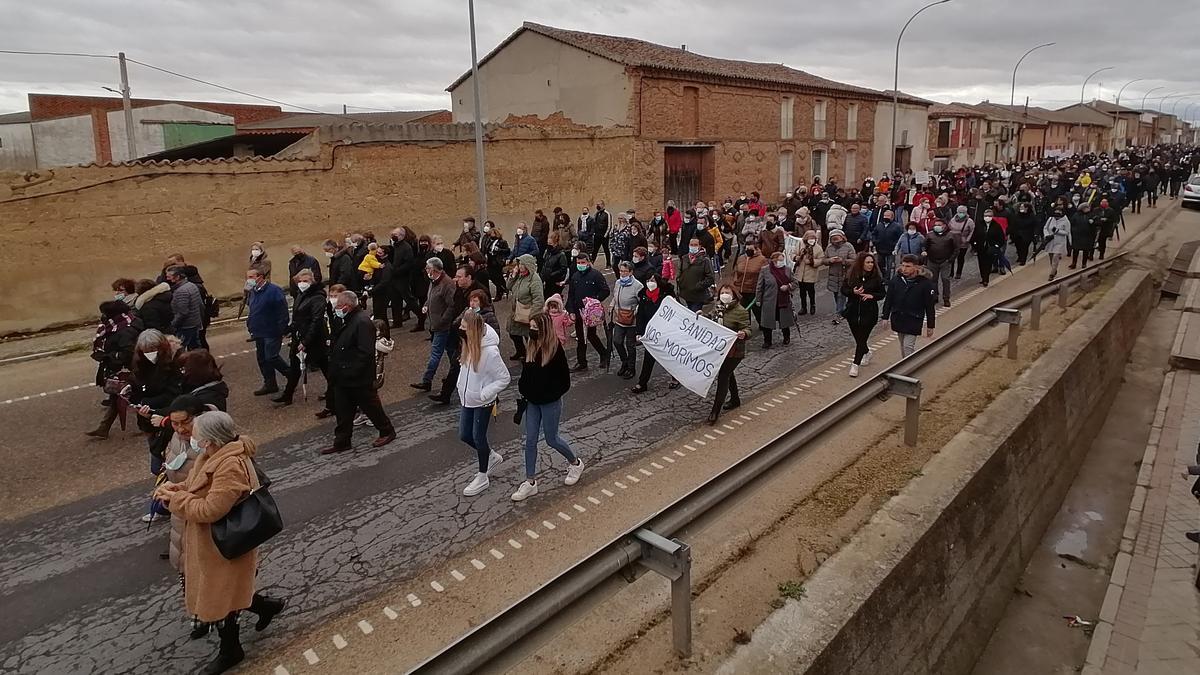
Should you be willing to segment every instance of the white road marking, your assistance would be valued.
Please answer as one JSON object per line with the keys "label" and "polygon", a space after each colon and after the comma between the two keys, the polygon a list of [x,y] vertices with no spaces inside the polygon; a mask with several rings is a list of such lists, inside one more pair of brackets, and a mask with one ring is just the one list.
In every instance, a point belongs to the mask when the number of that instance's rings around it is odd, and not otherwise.
{"label": "white road marking", "polygon": [[456,569],[450,571],[451,577],[460,582],[464,581],[467,578],[461,572]]}
{"label": "white road marking", "polygon": [[[657,469],[661,470],[665,468],[663,465],[659,464],[656,462],[652,462],[651,465],[652,466]],[[672,460],[668,460],[666,461],[670,461]]]}
{"label": "white road marking", "polygon": [[384,606],[383,611],[384,615],[390,620],[394,620],[398,618],[398,613],[389,606]]}
{"label": "white road marking", "polygon": [[748,411],[750,414],[757,417],[762,415],[758,412],[754,411]]}
{"label": "white road marking", "polygon": [[673,453],[681,457],[686,457],[685,453],[682,452],[678,450],[673,450]]}
{"label": "white road marking", "polygon": [[421,605],[421,601],[417,595],[411,593],[407,595],[407,599],[412,607],[418,607]]}
{"label": "white road marking", "polygon": [[304,658],[305,658],[309,665],[314,665],[318,663],[319,659],[316,653],[313,649],[307,649],[303,654]]}
{"label": "white road marking", "polygon": [[776,407],[774,403],[768,401],[764,401],[764,405],[770,408]]}
{"label": "white road marking", "polygon": [[494,548],[489,551],[489,552],[495,559],[500,560],[504,558],[504,554],[500,551]]}
{"label": "white road marking", "polygon": [[623,489],[621,490],[628,489],[626,485],[618,481],[614,481],[614,485],[620,489]]}
{"label": "white road marking", "polygon": [[509,539],[507,543],[515,550],[519,550],[524,546],[520,542],[514,539]]}
{"label": "white road marking", "polygon": [[589,502],[590,502],[594,505],[598,505],[602,502],[593,496],[588,496],[587,498]]}
{"label": "white road marking", "polygon": [[723,431],[719,429],[713,428],[713,432],[719,435],[726,435],[726,432]]}
{"label": "white road marking", "polygon": [[332,641],[335,647],[339,650],[346,648],[348,644],[344,637],[340,634],[333,634]]}
{"label": "white road marking", "polygon": [[815,384],[820,380],[811,378],[805,381],[810,386]]}
{"label": "white road marking", "polygon": [[608,497],[614,497],[615,495],[614,493],[606,489],[601,489],[602,494],[603,494]]}
{"label": "white road marking", "polygon": [[555,525],[549,521],[545,519],[542,523],[542,524],[544,528],[551,531],[555,529]]}
{"label": "white road marking", "polygon": [[668,456],[662,456],[662,460],[669,463],[675,463],[675,459]]}
{"label": "white road marking", "polygon": [[801,392],[794,390],[787,390],[787,393],[793,395],[797,395]]}
{"label": "white road marking", "polygon": [[639,472],[646,476],[652,476],[653,472],[643,468],[639,468]]}
{"label": "white road marking", "polygon": [[751,417],[749,417],[743,414],[744,415],[740,415],[740,418],[746,421],[751,421]]}
{"label": "white road marking", "polygon": [[443,586],[437,581],[433,581],[429,584],[433,589],[435,591],[439,593],[443,592],[445,590]]}
{"label": "white road marking", "polygon": [[274,670],[274,675],[290,675],[289,671],[282,665],[277,665]]}
{"label": "white road marking", "polygon": [[526,536],[533,540],[540,538],[540,535],[535,531],[531,529],[527,529],[525,532]]}
{"label": "white road marking", "polygon": [[768,408],[761,406],[756,406],[756,409],[761,412],[769,412]]}
{"label": "white road marking", "polygon": [[799,386],[804,388],[807,389],[811,388],[812,385],[804,383],[799,384]]}
{"label": "white road marking", "polygon": [[745,424],[744,423],[744,422],[739,419],[736,419],[732,421],[736,424],[740,426]]}
{"label": "white road marking", "polygon": [[731,430],[736,430],[736,428],[726,423],[726,424],[721,425],[725,428]]}
{"label": "white road marking", "polygon": [[629,474],[625,476],[625,478],[632,483],[639,483],[640,479],[630,474]]}
{"label": "white road marking", "polygon": [[586,512],[586,508],[581,505],[577,504],[574,504],[573,507],[576,511],[581,513]]}
{"label": "white road marking", "polygon": [[[780,394],[781,399],[790,400],[791,396],[784,394]],[[774,400],[779,403],[780,403],[784,402],[779,398],[775,398],[777,399],[772,399]]]}
{"label": "white road marking", "polygon": [[693,438],[692,443],[702,446],[706,445],[706,442],[699,439],[694,439]]}
{"label": "white road marking", "polygon": [[696,448],[690,445],[685,444],[684,447],[688,450],[692,452],[696,452],[697,450]]}
{"label": "white road marking", "polygon": [[[478,570],[482,570],[486,568],[486,564],[477,559],[472,559],[471,564]],[[529,532],[527,530],[527,535]],[[537,533],[532,533],[535,535]]]}
{"label": "white road marking", "polygon": [[356,624],[364,635],[368,635],[372,633],[374,629],[372,625],[368,621],[364,620],[361,620]]}

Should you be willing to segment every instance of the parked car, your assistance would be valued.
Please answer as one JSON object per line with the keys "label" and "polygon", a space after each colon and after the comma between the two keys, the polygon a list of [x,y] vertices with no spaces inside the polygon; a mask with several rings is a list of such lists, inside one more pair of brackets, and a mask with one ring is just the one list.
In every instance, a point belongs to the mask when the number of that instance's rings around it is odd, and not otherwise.
{"label": "parked car", "polygon": [[1183,187],[1181,195],[1182,205],[1186,207],[1195,204],[1200,204],[1200,174],[1192,175]]}

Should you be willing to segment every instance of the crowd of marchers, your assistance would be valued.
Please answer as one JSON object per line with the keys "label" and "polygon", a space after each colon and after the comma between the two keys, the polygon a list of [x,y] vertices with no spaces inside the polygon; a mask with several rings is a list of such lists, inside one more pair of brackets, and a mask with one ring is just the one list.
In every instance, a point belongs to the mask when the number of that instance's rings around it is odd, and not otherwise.
{"label": "crowd of marchers", "polygon": [[[323,242],[324,262],[294,245],[286,269],[274,268],[262,241],[250,245],[242,304],[263,384],[253,393],[289,407],[309,374],[321,373],[326,384],[317,418],[335,417],[332,442],[320,452],[329,455],[350,450],[354,429],[374,427],[376,448],[394,441],[396,428],[381,404],[386,358],[397,349],[427,349],[417,337],[405,345],[393,332],[405,327],[428,343],[428,358],[411,385],[442,406],[459,399],[459,439],[475,453],[476,470],[461,492],[470,497],[487,490],[504,458],[489,445],[488,433],[503,394],[517,378],[514,421],[525,429],[523,478],[510,497],[519,502],[539,493],[538,446],[542,439],[562,457],[565,484],[579,481],[586,463],[559,430],[573,373],[618,360],[615,376],[633,381],[633,395],[650,390],[657,362],[640,343],[647,326],[667,297],[733,331],[737,339],[719,368],[707,424],[742,404],[735,372],[757,332],[763,349],[790,348],[792,335],[824,317],[846,325],[856,344],[851,378],[871,362],[870,335],[882,323],[898,334],[902,357],[912,353],[922,332],[932,338],[938,303],[950,307],[952,279],[962,279],[968,254],[977,258],[979,284],[1047,255],[1052,280],[1063,262],[1086,266],[1121,234],[1124,214],[1179,197],[1200,162],[1200,153],[1190,146],[1162,145],[1102,154],[956,169],[930,174],[897,171],[845,186],[818,176],[769,202],[756,192],[680,206],[671,201],[649,215],[630,210],[612,213],[601,200],[570,214],[559,207],[507,228],[466,217],[454,242],[401,225],[384,234],[356,230]],[[103,301],[91,356],[99,363],[95,382],[105,393],[101,423],[87,435],[102,439],[131,414],[146,441],[156,486],[143,522],[170,521],[169,559],[181,575],[195,639],[216,628],[222,643],[209,672],[221,672],[242,659],[237,613],[249,608],[262,630],[285,605],[254,591],[255,551],[228,560],[214,546],[211,528],[262,483],[254,464],[255,444],[238,430],[226,409],[230,390],[208,345],[208,327],[220,310],[197,268],[178,252],[168,257],[155,279],[116,279],[112,299]],[[668,389],[679,385],[663,372]]]}

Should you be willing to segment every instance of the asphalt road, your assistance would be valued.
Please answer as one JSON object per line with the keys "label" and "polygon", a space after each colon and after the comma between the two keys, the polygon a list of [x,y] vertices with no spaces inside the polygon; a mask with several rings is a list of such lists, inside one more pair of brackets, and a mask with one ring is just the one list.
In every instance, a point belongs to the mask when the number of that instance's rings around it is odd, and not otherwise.
{"label": "asphalt road", "polygon": [[[523,477],[520,434],[511,420],[513,391],[501,398],[508,407],[492,425],[491,440],[506,461],[488,492],[468,500],[460,491],[474,473],[474,452],[457,440],[457,406],[435,407],[406,386],[424,360],[425,344],[418,335],[402,334],[399,355],[391,358],[385,399],[400,436],[381,450],[368,447],[374,433],[369,427],[356,433],[354,452],[321,458],[316,451],[328,442],[331,424],[318,425],[309,414],[318,403],[278,411],[247,393],[258,382],[252,357],[240,354],[224,360],[234,392],[229,409],[250,436],[261,439],[259,462],[272,478],[287,529],[264,548],[259,587],[290,600],[289,609],[277,630],[308,627],[357,605],[381,590],[515,522],[518,515],[508,496]],[[86,421],[99,412],[95,393],[67,392],[0,407],[0,425],[9,430],[0,453],[23,467],[5,477],[6,494],[15,477],[26,491],[56,505],[0,524],[0,602],[5,618],[0,625],[0,670],[7,672],[186,672],[201,666],[214,654],[213,640],[190,641],[177,575],[158,555],[166,550],[167,524],[147,526],[136,520],[145,510],[150,481],[127,484],[145,472],[145,446],[137,436],[100,443],[81,440]],[[631,383],[598,371],[574,379],[563,424],[564,435],[592,469],[589,476],[636,459],[654,443],[703,420],[711,403],[683,390],[668,391],[666,374],[657,371],[650,393],[636,398],[627,393]],[[830,324],[831,298],[822,288],[817,292],[823,315],[803,317],[790,347],[761,351],[757,338],[737,373],[745,397],[853,345],[847,328]],[[38,378],[39,363],[24,364],[2,384],[6,389],[69,382],[71,362],[68,357]],[[563,461],[542,445],[542,498],[564,488],[555,472],[564,470]],[[213,341],[217,354],[246,348],[242,334],[235,331]],[[242,634],[249,650],[281,642],[280,632],[257,635],[250,629]],[[960,287],[973,288],[978,284],[972,259]]]}

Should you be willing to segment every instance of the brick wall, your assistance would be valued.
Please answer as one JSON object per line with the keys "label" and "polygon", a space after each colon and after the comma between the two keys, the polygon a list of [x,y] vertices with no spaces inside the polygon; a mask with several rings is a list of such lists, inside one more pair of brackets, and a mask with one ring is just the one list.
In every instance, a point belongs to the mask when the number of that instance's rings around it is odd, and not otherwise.
{"label": "brick wall", "polygon": [[[118,97],[84,96],[30,93],[27,98],[31,115],[34,121],[89,114],[93,110],[113,111],[123,109],[122,99]],[[171,101],[135,98],[130,101],[134,108],[176,103],[232,116],[237,124],[244,124],[277,118],[283,115],[280,106],[270,106],[211,102]]]}
{"label": "brick wall", "polygon": [[[339,240],[346,231],[369,229],[381,234],[400,224],[448,237],[461,229],[461,218],[476,211],[473,144],[469,142],[414,142],[406,143],[363,143],[327,150],[321,160],[259,160],[59,169],[50,180],[21,191],[43,195],[0,200],[0,283],[23,291],[19,306],[10,295],[0,299],[0,333],[93,316],[97,303],[108,295],[108,285],[115,276],[148,277],[158,273],[164,255],[180,250],[197,263],[215,292],[236,292],[250,241],[263,240],[278,265],[287,258],[286,244],[297,242],[313,248],[329,236]],[[615,209],[632,205],[633,139],[629,135],[593,138],[513,138],[491,141],[486,146],[489,212],[501,225],[531,218],[534,209],[568,208],[603,198]]]}

